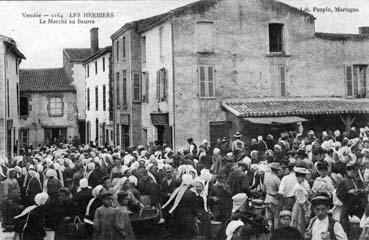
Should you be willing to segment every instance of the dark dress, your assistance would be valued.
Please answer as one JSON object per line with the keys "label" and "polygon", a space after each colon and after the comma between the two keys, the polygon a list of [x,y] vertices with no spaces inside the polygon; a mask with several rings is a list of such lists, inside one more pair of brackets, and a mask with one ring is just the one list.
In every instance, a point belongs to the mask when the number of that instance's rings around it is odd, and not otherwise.
{"label": "dark dress", "polygon": [[[85,215],[85,219],[86,227],[88,233],[91,238],[93,234],[93,225],[95,213],[97,208],[98,208],[104,204],[100,198],[94,198],[92,203],[90,206],[89,210],[89,214],[87,215]],[[87,209],[84,210],[87,212]],[[92,200],[93,199],[89,200],[92,201]]]}
{"label": "dark dress", "polygon": [[[215,184],[212,189],[212,190],[209,195],[209,199],[211,199],[210,203],[213,215],[214,215],[216,221],[224,222],[225,221],[230,217],[232,209],[232,195],[229,186],[225,184]],[[216,199],[212,198],[215,197]]]}
{"label": "dark dress", "polygon": [[[138,185],[137,187],[141,194],[141,202],[145,205],[158,206],[160,198],[160,193],[158,184],[157,184],[153,181],[151,177],[146,176],[141,178],[138,181]],[[147,196],[149,196],[149,200],[144,200],[147,199]]]}
{"label": "dark dress", "polygon": [[[56,219],[57,225],[55,235],[55,240],[74,240],[74,239],[66,235],[67,231],[67,224],[74,221],[74,220],[77,215],[80,219],[81,218],[77,203],[72,200],[69,200],[62,202],[57,205],[55,211],[56,215]],[[68,221],[63,219],[67,217],[71,218]]]}
{"label": "dark dress", "polygon": [[239,193],[245,193],[249,196],[250,196],[249,183],[249,179],[247,175],[240,170],[234,170],[230,175],[227,181],[227,184],[228,186],[229,184],[232,195],[233,196]]}
{"label": "dark dress", "polygon": [[171,221],[169,229],[173,235],[177,237],[181,237],[185,239],[191,239],[195,234],[195,227],[197,212],[197,208],[198,204],[196,204],[196,195],[191,189],[187,189],[183,195],[183,196],[177,207],[172,214],[173,216],[171,219]]}
{"label": "dark dress", "polygon": [[32,210],[29,214],[27,218],[28,218],[23,232],[23,239],[26,240],[43,240],[46,235],[46,233],[44,229],[44,222],[45,224],[44,217],[44,210],[42,206],[39,206]]}
{"label": "dark dress", "polygon": [[93,197],[92,194],[92,190],[89,188],[84,188],[80,190],[82,191],[77,192],[75,196],[75,200],[78,205],[78,206],[80,213],[81,216],[85,216],[84,215],[86,211],[86,208],[89,202]]}
{"label": "dark dress", "polygon": [[58,204],[59,198],[59,191],[62,186],[59,180],[55,179],[54,177],[50,177],[47,181],[47,192],[49,196],[49,200],[45,206],[45,218],[46,222],[45,223],[47,228],[51,228],[51,229],[55,230],[57,224],[56,213],[55,211]]}
{"label": "dark dress", "polygon": [[33,205],[34,203],[34,199],[35,195],[42,192],[41,185],[39,181],[35,178],[31,178],[28,183],[27,185],[26,192],[26,205],[29,206]]}

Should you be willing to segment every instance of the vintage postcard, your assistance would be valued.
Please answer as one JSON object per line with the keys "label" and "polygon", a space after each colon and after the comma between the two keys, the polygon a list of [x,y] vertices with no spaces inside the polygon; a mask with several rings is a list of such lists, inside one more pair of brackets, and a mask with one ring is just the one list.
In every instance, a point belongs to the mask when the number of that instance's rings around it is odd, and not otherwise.
{"label": "vintage postcard", "polygon": [[0,239],[73,239],[272,239],[369,239],[367,196],[369,177],[368,163],[369,155],[369,0],[148,0],[102,1],[0,1]]}

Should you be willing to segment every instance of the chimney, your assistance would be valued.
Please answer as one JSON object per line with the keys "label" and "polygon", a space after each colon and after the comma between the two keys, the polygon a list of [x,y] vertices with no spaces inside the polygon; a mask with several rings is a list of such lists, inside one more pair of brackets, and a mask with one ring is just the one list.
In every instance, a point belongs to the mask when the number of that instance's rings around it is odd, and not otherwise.
{"label": "chimney", "polygon": [[369,34],[369,26],[361,26],[363,27],[359,27],[359,34]]}
{"label": "chimney", "polygon": [[92,28],[91,28],[90,32],[91,44],[91,52],[92,54],[96,53],[99,49],[98,38],[98,28],[96,27]]}

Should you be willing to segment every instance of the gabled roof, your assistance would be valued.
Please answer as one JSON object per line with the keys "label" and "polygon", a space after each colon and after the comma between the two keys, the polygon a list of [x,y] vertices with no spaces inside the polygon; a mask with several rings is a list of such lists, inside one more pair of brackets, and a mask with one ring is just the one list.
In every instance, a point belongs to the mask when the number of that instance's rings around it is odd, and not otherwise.
{"label": "gabled roof", "polygon": [[112,49],[112,46],[108,46],[106,47],[101,49],[94,54],[90,56],[82,62],[84,63],[82,64],[86,64],[100,57],[101,56],[105,55],[107,53],[111,53]]}
{"label": "gabled roof", "polygon": [[356,41],[360,41],[369,40],[369,35],[365,34],[348,34],[332,33],[328,33],[316,32],[315,35],[315,37],[320,39],[334,41],[349,41],[347,40]]}
{"label": "gabled roof", "polygon": [[3,40],[6,45],[8,49],[8,51],[12,52],[17,58],[22,59],[26,59],[22,52],[18,49],[16,43],[12,38],[2,35],[0,35],[0,39]]}
{"label": "gabled roof", "polygon": [[66,48],[62,50],[66,53],[66,55],[69,61],[74,62],[82,62],[90,56],[92,55],[92,53],[91,48]]}
{"label": "gabled roof", "polygon": [[369,113],[369,99],[356,99],[334,98],[319,98],[303,99],[299,98],[283,99],[279,98],[275,99],[249,99],[245,98],[243,99],[226,99],[222,101],[222,107],[236,116],[240,118],[247,117],[262,117],[285,116],[314,115],[342,114],[347,113]]}
{"label": "gabled roof", "polygon": [[[114,39],[122,32],[134,26],[138,32],[143,32],[161,24],[167,20],[171,16],[179,16],[191,13],[194,14],[199,14],[204,12],[218,3],[225,0],[199,0],[178,8],[172,10],[165,13],[136,21],[133,21],[126,24],[121,28],[110,36]],[[273,9],[277,11],[282,8],[294,13],[314,18],[314,16],[306,12],[299,9],[283,3],[277,1],[271,0],[260,0],[262,1]]]}
{"label": "gabled roof", "polygon": [[20,85],[20,91],[25,92],[75,92],[75,88],[71,83],[64,69],[65,68],[48,68],[46,69],[20,69],[19,77]]}

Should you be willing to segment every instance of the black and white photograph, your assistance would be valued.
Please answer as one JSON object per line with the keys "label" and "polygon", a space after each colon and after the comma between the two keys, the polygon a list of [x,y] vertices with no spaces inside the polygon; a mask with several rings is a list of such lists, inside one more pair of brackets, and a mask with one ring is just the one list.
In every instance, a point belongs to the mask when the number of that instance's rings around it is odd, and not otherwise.
{"label": "black and white photograph", "polygon": [[156,0],[0,1],[0,240],[369,240],[369,0]]}

